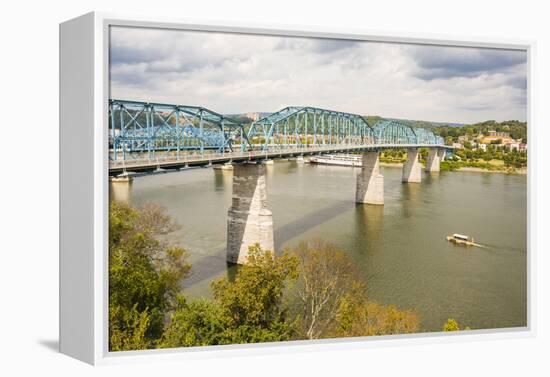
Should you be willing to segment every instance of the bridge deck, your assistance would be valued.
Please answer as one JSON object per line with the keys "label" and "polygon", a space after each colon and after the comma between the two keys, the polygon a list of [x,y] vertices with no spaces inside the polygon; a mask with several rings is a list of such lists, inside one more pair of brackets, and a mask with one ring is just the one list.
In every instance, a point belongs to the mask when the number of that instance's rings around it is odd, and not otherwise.
{"label": "bridge deck", "polygon": [[148,158],[131,160],[109,161],[109,174],[115,176],[125,172],[142,172],[153,171],[158,168],[169,169],[177,169],[189,166],[199,166],[237,162],[282,158],[286,158],[299,155],[308,155],[332,153],[353,152],[369,151],[386,149],[425,148],[450,148],[444,145],[422,144],[370,144],[368,145],[333,145],[296,148],[276,148],[265,151],[257,150],[244,152],[240,151],[224,153],[213,153],[195,154],[191,155],[183,154],[179,156],[157,156],[154,158]]}

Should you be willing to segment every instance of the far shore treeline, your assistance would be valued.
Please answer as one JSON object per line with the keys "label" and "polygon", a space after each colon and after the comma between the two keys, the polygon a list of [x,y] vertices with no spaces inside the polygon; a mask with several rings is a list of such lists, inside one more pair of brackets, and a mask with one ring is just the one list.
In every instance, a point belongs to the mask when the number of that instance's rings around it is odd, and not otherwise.
{"label": "far shore treeline", "polygon": [[[110,205],[109,220],[109,350],[114,351],[296,340],[413,333],[421,331],[419,318],[415,311],[375,302],[367,297],[364,281],[358,276],[351,261],[344,251],[323,240],[304,241],[294,248],[275,253],[251,244],[249,262],[246,266],[239,266],[234,277],[221,277],[211,283],[213,299],[190,299],[181,291],[182,283],[192,269],[185,250],[164,241],[160,236],[174,230],[178,227],[160,206],[149,204],[136,209],[127,204],[112,201]],[[458,324],[451,317],[441,328],[445,331],[459,330]]]}
{"label": "far shore treeline", "polygon": [[[527,162],[527,149],[522,150],[502,144],[502,140],[497,139],[486,145],[480,145],[479,140],[493,131],[497,133],[506,133],[512,139],[518,143],[514,145],[527,145],[527,123],[515,120],[499,122],[492,120],[469,125],[457,126],[443,125],[427,122],[409,121],[411,126],[429,128],[436,134],[444,138],[446,145],[455,146],[452,156],[441,162],[441,171],[456,170],[463,168],[473,168],[488,171],[493,171],[509,173],[526,172]],[[403,163],[406,159],[406,151],[401,149],[381,151],[381,162],[392,163]],[[421,161],[425,162],[428,152],[425,148],[420,150]]]}
{"label": "far shore treeline", "polygon": [[[500,122],[493,120],[489,120],[471,124],[453,124],[441,122],[435,122],[416,120],[411,120],[397,119],[401,122],[416,128],[424,128],[432,130],[436,134],[444,138],[451,137],[453,142],[457,142],[459,136],[468,135],[474,135],[482,133],[486,134],[488,131],[493,130],[499,132],[509,132],[511,137],[515,139],[522,139],[526,144],[527,140],[527,123],[516,120],[507,120]],[[388,119],[377,116],[365,116],[367,123],[372,127],[378,121]]]}

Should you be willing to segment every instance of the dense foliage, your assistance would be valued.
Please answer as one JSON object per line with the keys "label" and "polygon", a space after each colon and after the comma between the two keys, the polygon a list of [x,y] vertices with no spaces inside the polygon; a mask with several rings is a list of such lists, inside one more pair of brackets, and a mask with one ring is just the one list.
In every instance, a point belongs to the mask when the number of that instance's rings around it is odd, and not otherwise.
{"label": "dense foliage", "polygon": [[[456,170],[465,167],[470,167],[493,171],[500,171],[513,173],[518,169],[524,169],[527,165],[527,151],[508,150],[500,146],[492,145],[488,145],[485,151],[479,148],[473,150],[467,142],[464,149],[455,149],[453,157],[441,162],[440,167],[441,171]],[[405,149],[395,149],[381,152],[380,157],[380,161],[386,163],[404,163],[407,157]],[[428,152],[426,148],[420,148],[420,162],[425,163],[427,158]]]}
{"label": "dense foliage", "polygon": [[134,349],[142,349],[154,347],[164,331],[165,314],[175,306],[180,289],[180,282],[186,275],[190,268],[183,249],[170,246],[158,239],[158,235],[164,234],[174,229],[175,225],[169,217],[158,206],[150,205],[135,210],[126,204],[111,202],[109,214],[109,325],[111,350]]}
{"label": "dense foliage", "polygon": [[499,132],[508,132],[513,139],[522,139],[523,143],[527,143],[527,123],[514,120],[499,122],[492,120],[458,127],[448,126],[435,126],[432,131],[446,139],[449,137],[452,142],[457,142],[459,136],[466,135],[471,135],[486,134],[491,130]]}
{"label": "dense foliage", "polygon": [[240,267],[235,279],[231,281],[226,277],[216,280],[211,284],[214,296],[214,301],[202,300],[188,303],[183,300],[172,316],[162,342],[162,347],[177,347],[184,346],[229,344],[289,340],[295,335],[296,324],[287,318],[287,309],[283,302],[283,292],[287,284],[296,278],[296,259],[286,254],[274,259],[272,252],[261,250],[257,244],[249,248],[248,265]]}

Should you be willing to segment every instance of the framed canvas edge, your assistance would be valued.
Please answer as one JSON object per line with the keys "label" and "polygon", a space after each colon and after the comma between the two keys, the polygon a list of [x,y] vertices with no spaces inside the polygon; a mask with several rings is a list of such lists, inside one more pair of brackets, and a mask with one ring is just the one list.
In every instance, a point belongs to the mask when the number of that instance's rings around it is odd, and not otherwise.
{"label": "framed canvas edge", "polygon": [[527,115],[530,155],[534,156],[537,142],[534,138],[533,99],[535,41],[499,38],[469,37],[414,33],[399,33],[384,31],[369,31],[352,29],[283,25],[262,25],[250,23],[145,17],[99,12],[93,12],[94,22],[94,122],[94,296],[94,364],[112,364],[134,362],[149,362],[158,360],[221,357],[251,356],[302,351],[320,351],[425,344],[518,338],[535,336],[535,268],[534,208],[533,203],[536,197],[533,175],[536,162],[532,157],[528,163],[527,226],[527,327],[474,330],[454,334],[430,333],[306,341],[292,341],[272,343],[198,347],[137,351],[108,352],[108,153],[107,132],[109,80],[108,70],[109,28],[115,26],[162,28],[288,36],[363,40],[395,43],[406,43],[523,50],[527,51]]}

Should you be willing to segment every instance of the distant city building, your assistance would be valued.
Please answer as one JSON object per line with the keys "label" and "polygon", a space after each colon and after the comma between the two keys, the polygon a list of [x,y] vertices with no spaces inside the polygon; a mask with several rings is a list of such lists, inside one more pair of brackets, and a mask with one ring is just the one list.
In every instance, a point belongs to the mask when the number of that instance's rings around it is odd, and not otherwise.
{"label": "distant city building", "polygon": [[479,144],[479,149],[484,150],[482,151],[486,151],[487,149],[487,145],[485,144]]}
{"label": "distant city building", "polygon": [[511,138],[509,133],[507,132],[498,132],[493,130],[489,130],[487,136],[484,136],[478,141],[482,144],[490,144],[500,140],[500,144],[504,144],[513,143],[515,142],[515,140]]}
{"label": "distant city building", "polygon": [[253,112],[255,113],[246,113],[245,116],[255,122],[256,121],[258,121],[261,117],[261,113],[257,112]]}
{"label": "distant city building", "polygon": [[488,132],[488,136],[491,137],[508,138],[510,138],[510,134],[506,132],[498,132],[494,130],[489,130]]}
{"label": "distant city building", "polygon": [[462,143],[462,144],[467,141],[469,140],[469,139],[468,135],[460,135],[462,136],[458,136],[458,143]]}
{"label": "distant city building", "polygon": [[452,144],[453,148],[458,149],[462,149],[464,148],[463,144],[459,143],[454,143]]}

